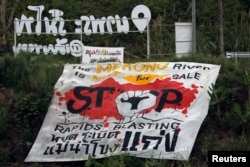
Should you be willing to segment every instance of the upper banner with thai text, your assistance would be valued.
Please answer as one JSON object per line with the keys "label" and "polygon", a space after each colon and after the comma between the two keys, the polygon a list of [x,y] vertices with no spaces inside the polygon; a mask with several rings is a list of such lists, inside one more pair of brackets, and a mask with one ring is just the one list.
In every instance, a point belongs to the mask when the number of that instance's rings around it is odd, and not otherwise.
{"label": "upper banner with thai text", "polygon": [[82,60],[82,64],[93,64],[107,62],[118,62],[123,63],[124,53],[124,47],[100,47],[88,46],[84,46]]}
{"label": "upper banner with thai text", "polygon": [[87,160],[90,155],[96,159],[119,155],[125,153],[132,156],[147,158],[181,160],[188,160],[200,127],[207,114],[209,106],[211,92],[219,73],[220,65],[186,62],[144,62],[132,64],[118,63],[113,62],[111,63],[89,64],[90,65],[76,64],[66,64],[62,74],[58,80],[54,87],[54,94],[45,119],[38,135],[25,161],[30,162],[80,161],[81,160]]}

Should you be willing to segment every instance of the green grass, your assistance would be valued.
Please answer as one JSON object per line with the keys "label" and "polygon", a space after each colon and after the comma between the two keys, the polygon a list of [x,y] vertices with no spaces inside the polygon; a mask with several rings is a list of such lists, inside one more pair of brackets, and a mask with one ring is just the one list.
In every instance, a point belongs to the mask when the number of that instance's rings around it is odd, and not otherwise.
{"label": "green grass", "polygon": [[249,107],[249,92],[250,64],[249,59],[240,60],[237,62],[225,58],[199,54],[181,58],[170,56],[151,56],[149,60],[145,57],[126,57],[126,63],[132,63],[146,61],[189,62],[194,62],[216,64],[221,65],[220,73],[214,87],[214,91],[211,95],[211,101],[208,114],[203,123],[198,134],[190,157],[188,161],[179,161],[137,158],[126,154],[102,159],[95,159],[91,157],[86,161],[47,163],[25,163],[23,162],[29,151],[42,123],[48,108],[53,91],[54,85],[62,72],[64,64],[69,63],[79,63],[81,59],[70,56],[50,55],[38,55],[22,53],[15,58],[10,55],[5,55],[0,58],[0,90],[13,89],[15,93],[8,96],[0,96],[6,100],[6,105],[2,104],[0,108],[0,166],[41,167],[66,167],[71,166],[80,167],[94,167],[98,166],[103,167],[165,167],[179,167],[207,166],[207,152],[211,150],[249,150],[250,136],[248,129],[250,128]]}

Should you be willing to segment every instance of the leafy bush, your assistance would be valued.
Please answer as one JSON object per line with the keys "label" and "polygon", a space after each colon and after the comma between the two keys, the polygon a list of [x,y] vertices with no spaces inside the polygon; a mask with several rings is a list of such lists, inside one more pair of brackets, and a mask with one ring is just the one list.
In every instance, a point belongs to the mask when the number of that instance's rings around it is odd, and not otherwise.
{"label": "leafy bush", "polygon": [[[249,88],[248,75],[250,71],[247,61],[240,61],[236,63],[232,60],[226,59],[222,57],[216,57],[209,55],[198,54],[180,58],[171,56],[163,57],[165,56],[157,57],[151,56],[149,60],[141,57],[135,59],[131,59],[132,63],[140,61],[194,62],[214,64],[221,65],[221,70],[211,95],[211,101],[208,114],[201,127],[189,161],[181,162],[177,161],[146,159],[142,159],[125,155],[118,156],[97,160],[91,157],[87,161],[83,162],[51,163],[44,166],[64,166],[70,165],[79,166],[145,166],[204,166],[206,163],[206,150],[222,150],[234,149],[243,149],[249,142],[249,131],[245,130],[250,128],[249,119],[249,96],[248,92]],[[59,57],[54,55],[46,56],[40,56],[22,53],[15,58],[8,55],[0,57],[0,87],[6,89],[14,89],[14,94],[10,100],[11,103],[9,107],[4,106],[0,108],[0,149],[1,153],[0,160],[3,162],[8,162],[19,163],[19,166],[27,166],[27,164],[23,164],[23,160],[27,154],[40,128],[49,105],[53,92],[54,85],[62,72],[65,63],[80,63],[79,59],[64,57]],[[237,145],[237,136],[241,136],[239,147]],[[45,165],[38,163],[31,164],[31,166],[43,166]],[[244,135],[242,132],[244,127]]]}
{"label": "leafy bush", "polygon": [[0,138],[3,138],[4,137],[6,132],[7,132],[7,123],[6,125],[7,121],[7,116],[8,110],[5,108],[0,108]]}

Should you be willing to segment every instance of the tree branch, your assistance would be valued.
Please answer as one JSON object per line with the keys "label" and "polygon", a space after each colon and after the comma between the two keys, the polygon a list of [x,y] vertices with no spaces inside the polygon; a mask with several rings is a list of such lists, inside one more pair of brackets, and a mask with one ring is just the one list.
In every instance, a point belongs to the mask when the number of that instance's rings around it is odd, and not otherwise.
{"label": "tree branch", "polygon": [[17,7],[20,0],[16,0],[10,14],[10,16],[8,20],[8,23],[6,27],[6,31],[9,29],[13,21],[15,11]]}

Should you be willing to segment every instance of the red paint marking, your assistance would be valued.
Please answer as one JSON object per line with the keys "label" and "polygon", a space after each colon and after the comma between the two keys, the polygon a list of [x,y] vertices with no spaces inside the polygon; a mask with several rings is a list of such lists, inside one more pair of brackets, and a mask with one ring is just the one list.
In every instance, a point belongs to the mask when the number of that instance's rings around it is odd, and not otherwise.
{"label": "red paint marking", "polygon": [[109,123],[106,118],[104,121],[104,128],[105,128],[109,127]]}
{"label": "red paint marking", "polygon": [[187,109],[184,109],[182,112],[182,114],[186,115],[187,113]]}
{"label": "red paint marking", "polygon": [[62,96],[61,92],[56,92],[56,96]]}
{"label": "red paint marking", "polygon": [[[177,90],[182,93],[182,101],[178,104],[164,104],[164,108],[173,109],[177,109],[182,110],[182,114],[186,115],[191,104],[196,98],[196,93],[197,95],[199,86],[193,85],[189,88],[184,87],[183,83],[171,80],[171,78],[167,78],[163,80],[158,79],[153,83],[142,85],[134,85],[130,83],[120,84],[112,78],[109,78],[98,84],[90,86],[92,88],[105,87],[114,87],[115,91],[111,93],[106,91],[103,93],[102,106],[97,108],[95,105],[97,100],[97,91],[89,92],[89,90],[84,90],[80,92],[82,96],[83,95],[87,96],[91,98],[91,103],[88,109],[81,111],[79,114],[83,116],[88,116],[89,120],[96,119],[100,119],[113,117],[117,120],[121,120],[122,116],[118,113],[115,101],[116,97],[121,94],[121,91],[128,91],[135,90],[133,91],[141,90],[139,91],[150,90],[155,90],[159,91],[159,95],[157,96],[157,100],[156,105],[141,112],[141,113],[146,114],[154,110],[159,102],[159,100],[162,94],[161,89],[172,89]],[[70,100],[74,100],[75,102],[73,106],[74,108],[79,109],[85,105],[85,101],[77,99],[74,94],[74,89],[70,89],[69,91],[64,94],[64,97],[60,92],[56,92],[56,96],[58,96],[58,105],[63,105],[60,103],[64,102],[66,105]],[[169,93],[168,100],[176,99],[176,95],[173,93]],[[104,127],[108,126],[108,122],[104,124]]]}
{"label": "red paint marking", "polygon": [[174,130],[180,131],[181,129],[182,128],[177,128]]}
{"label": "red paint marking", "polygon": [[137,145],[137,146],[141,144],[139,139],[136,145]]}
{"label": "red paint marking", "polygon": [[199,87],[193,84],[190,86],[195,89],[196,89],[198,88]]}

